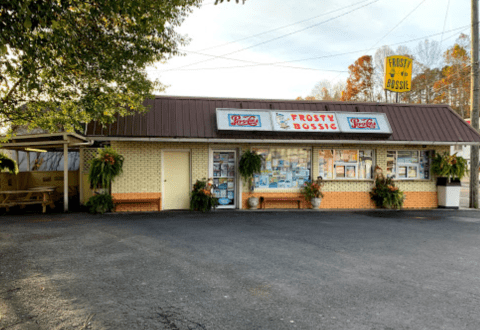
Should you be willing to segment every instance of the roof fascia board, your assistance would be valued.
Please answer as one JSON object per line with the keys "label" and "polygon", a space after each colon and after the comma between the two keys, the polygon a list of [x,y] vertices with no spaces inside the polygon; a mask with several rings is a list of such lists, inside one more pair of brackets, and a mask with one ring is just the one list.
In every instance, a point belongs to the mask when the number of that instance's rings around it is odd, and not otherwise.
{"label": "roof fascia board", "polygon": [[215,139],[217,138],[207,139],[175,138],[144,138],[136,137],[138,138],[126,137],[89,137],[95,141],[113,141],[136,142],[164,142],[193,143],[258,143],[281,144],[297,144],[301,143],[318,144],[365,144],[388,145],[436,145],[440,146],[461,145],[480,145],[480,142],[459,142],[437,141],[374,141],[352,140],[291,140],[269,139]]}
{"label": "roof fascia board", "polygon": [[68,140],[57,140],[55,141],[34,142],[21,142],[15,143],[17,142],[11,143],[5,143],[1,145],[2,150],[3,149],[11,147],[24,147],[45,146],[52,146],[59,145],[68,144]]}

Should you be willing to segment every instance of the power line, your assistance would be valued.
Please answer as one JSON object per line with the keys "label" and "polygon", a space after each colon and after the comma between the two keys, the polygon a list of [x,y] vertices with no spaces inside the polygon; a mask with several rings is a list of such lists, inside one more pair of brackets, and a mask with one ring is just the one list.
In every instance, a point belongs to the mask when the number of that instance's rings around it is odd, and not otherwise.
{"label": "power line", "polygon": [[248,47],[243,48],[238,50],[221,55],[212,55],[211,54],[212,58],[205,60],[189,64],[176,68],[166,70],[162,71],[164,72],[181,69],[187,67],[206,62],[219,58],[244,51],[276,40],[301,32],[314,27],[328,22],[333,20],[351,13],[355,11],[377,2],[381,0],[375,0],[371,2],[351,10],[342,14],[321,22],[307,27],[299,30],[282,35],[253,45]]}
{"label": "power line", "polygon": [[[181,50],[185,52],[199,55],[206,56],[247,63],[254,63],[250,65],[236,66],[224,67],[208,68],[186,69],[181,69],[181,67],[177,69],[171,69],[162,71],[162,72],[173,71],[196,71],[203,70],[222,69],[245,68],[263,66],[274,66],[285,67],[279,64],[298,62],[321,59],[353,54],[363,52],[369,51],[372,49],[365,49],[361,50],[358,50],[347,52],[328,55],[285,61],[276,62],[268,63],[262,63],[251,61],[245,60],[226,57],[225,56],[211,55],[193,51]],[[469,25],[468,25],[442,32],[404,41],[388,45],[386,46],[394,46],[407,43],[416,41],[440,35],[443,33],[457,32],[458,30],[462,30],[469,27]],[[457,36],[454,34],[446,39]],[[336,71],[339,72],[349,72],[347,71]],[[299,67],[289,67],[292,68],[301,68]]]}
{"label": "power line", "polygon": [[421,2],[410,12],[400,21],[388,32],[375,43],[370,49],[370,50],[376,47],[378,43],[386,37],[392,32],[404,21],[417,9],[426,1],[424,0]]}
{"label": "power line", "polygon": [[[447,19],[449,10],[450,2],[450,0],[448,0],[447,7],[447,9],[445,15],[443,30],[445,30],[446,24]],[[443,33],[442,36],[440,43],[440,49],[443,41]]]}
{"label": "power line", "polygon": [[[312,20],[321,17],[331,14],[335,12],[343,10],[352,6],[352,5],[349,5],[329,12],[324,14],[309,18],[304,20],[298,21],[288,25],[283,26],[269,30],[256,34],[245,37],[219,45],[206,48],[197,51],[200,52],[212,49],[217,48],[223,47],[230,44],[245,40],[263,35],[272,32],[286,28],[292,26]],[[363,0],[353,5],[357,5],[358,5],[362,3],[370,1],[371,0]]]}

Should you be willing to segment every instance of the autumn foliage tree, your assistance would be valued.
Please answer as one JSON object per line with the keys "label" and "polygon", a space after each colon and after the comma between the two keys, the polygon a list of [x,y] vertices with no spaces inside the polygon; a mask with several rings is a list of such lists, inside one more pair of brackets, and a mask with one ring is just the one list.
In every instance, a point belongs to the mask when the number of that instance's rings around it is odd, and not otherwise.
{"label": "autumn foliage tree", "polygon": [[374,92],[374,83],[373,78],[374,70],[372,56],[364,55],[356,60],[355,63],[349,66],[349,76],[346,84],[346,88],[341,98],[341,101],[369,101],[373,100]]}
{"label": "autumn foliage tree", "polygon": [[433,85],[433,89],[436,91],[436,95],[434,99],[434,103],[444,103],[448,104],[460,115],[464,118],[469,117],[470,99],[470,58],[468,49],[464,46],[457,43],[446,51],[444,55],[446,65],[442,69],[442,77]]}

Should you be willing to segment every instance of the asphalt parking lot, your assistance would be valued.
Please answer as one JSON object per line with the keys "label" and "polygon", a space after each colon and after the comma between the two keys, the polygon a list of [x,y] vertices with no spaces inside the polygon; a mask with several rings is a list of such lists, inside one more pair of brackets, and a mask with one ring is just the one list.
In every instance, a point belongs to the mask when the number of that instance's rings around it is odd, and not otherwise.
{"label": "asphalt parking lot", "polygon": [[222,329],[382,329],[480,329],[480,250],[479,246],[480,212],[471,210],[449,211],[425,211],[315,212],[215,212],[208,214],[174,212],[93,216],[81,213],[44,215],[29,214],[0,217],[0,329]]}

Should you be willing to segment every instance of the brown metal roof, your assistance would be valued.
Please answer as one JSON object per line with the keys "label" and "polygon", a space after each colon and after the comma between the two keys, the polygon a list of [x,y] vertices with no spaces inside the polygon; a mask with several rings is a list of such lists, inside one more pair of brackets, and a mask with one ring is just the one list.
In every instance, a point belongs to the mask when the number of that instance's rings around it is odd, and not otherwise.
{"label": "brown metal roof", "polygon": [[[115,123],[107,125],[102,125],[96,122],[88,123],[86,135],[90,137],[168,138],[215,139],[280,139],[311,140],[372,140],[417,142],[451,142],[480,143],[480,135],[447,105],[429,105],[378,103],[365,103],[309,101],[246,99],[158,96],[153,100],[148,100],[144,102],[151,107],[147,113],[124,117],[119,117]],[[262,132],[232,132],[216,130],[216,108],[223,108],[281,110],[336,111],[359,112],[378,112],[386,114],[393,131],[392,135],[353,134],[323,133],[325,134]]]}

